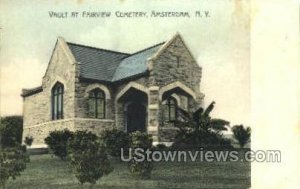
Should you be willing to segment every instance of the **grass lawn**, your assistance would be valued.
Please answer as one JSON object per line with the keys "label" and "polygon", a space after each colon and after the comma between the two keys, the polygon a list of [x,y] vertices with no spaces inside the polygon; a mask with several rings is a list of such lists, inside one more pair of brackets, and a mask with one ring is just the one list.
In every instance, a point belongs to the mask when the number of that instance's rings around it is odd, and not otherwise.
{"label": "grass lawn", "polygon": [[[113,189],[126,188],[134,189],[175,188],[191,189],[198,188],[250,188],[250,163],[242,162],[190,162],[180,163],[162,162],[154,164],[154,169],[152,173],[152,178],[148,180],[138,180],[130,176],[126,163],[117,160],[113,160],[114,171],[110,174],[101,178],[94,188]],[[27,165],[27,169],[15,180],[10,180],[7,184],[7,189],[72,189],[89,188],[89,184],[80,185],[71,170],[67,162],[64,162],[48,154],[42,155],[30,155],[31,162]]]}

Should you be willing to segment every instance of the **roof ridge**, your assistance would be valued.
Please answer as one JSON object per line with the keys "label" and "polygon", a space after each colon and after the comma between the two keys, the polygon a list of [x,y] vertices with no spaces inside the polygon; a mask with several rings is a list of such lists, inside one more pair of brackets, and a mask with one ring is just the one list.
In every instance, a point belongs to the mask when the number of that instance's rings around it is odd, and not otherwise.
{"label": "roof ridge", "polygon": [[132,56],[133,55],[137,54],[150,49],[163,44],[167,41],[163,41],[165,42],[161,42],[159,43],[146,48],[138,51],[129,55],[128,57]]}
{"label": "roof ridge", "polygon": [[95,47],[84,45],[71,42],[66,42],[69,46],[69,44],[83,47],[99,50],[101,50],[114,53],[122,54],[126,55],[130,55],[132,54],[117,51],[106,49]]}

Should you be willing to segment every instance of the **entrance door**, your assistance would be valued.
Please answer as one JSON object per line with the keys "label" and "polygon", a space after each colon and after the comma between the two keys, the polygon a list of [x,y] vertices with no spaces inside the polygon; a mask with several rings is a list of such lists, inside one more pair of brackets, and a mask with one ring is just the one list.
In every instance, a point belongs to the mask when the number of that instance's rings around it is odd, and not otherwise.
{"label": "entrance door", "polygon": [[130,104],[129,104],[127,108],[127,131],[128,133],[136,131],[146,132],[146,108],[140,103],[134,102]]}

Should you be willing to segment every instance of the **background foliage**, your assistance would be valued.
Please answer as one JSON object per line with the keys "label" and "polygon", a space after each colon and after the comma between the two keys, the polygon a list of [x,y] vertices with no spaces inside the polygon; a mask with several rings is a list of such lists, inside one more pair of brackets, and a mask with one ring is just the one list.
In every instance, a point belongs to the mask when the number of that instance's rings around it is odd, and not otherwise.
{"label": "background foliage", "polygon": [[23,117],[21,116],[9,116],[5,117],[1,117],[0,124],[0,143],[2,147],[12,147],[22,143],[23,123]]}

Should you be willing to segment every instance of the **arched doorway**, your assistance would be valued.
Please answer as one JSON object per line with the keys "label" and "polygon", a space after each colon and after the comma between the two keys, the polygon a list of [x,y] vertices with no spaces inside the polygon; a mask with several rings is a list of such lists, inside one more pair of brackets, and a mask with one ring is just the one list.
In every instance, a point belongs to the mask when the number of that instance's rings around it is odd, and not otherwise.
{"label": "arched doorway", "polygon": [[123,129],[127,132],[133,132],[139,130],[137,131],[146,132],[147,130],[147,122],[148,112],[147,110],[148,106],[148,91],[143,89],[143,86],[138,84],[132,86],[128,84],[129,87],[125,87],[126,90],[122,91],[117,95],[116,100],[116,126],[121,129]]}
{"label": "arched doorway", "polygon": [[136,131],[146,132],[146,107],[141,103],[137,102],[133,102],[128,105],[126,115],[126,128],[128,133]]}

